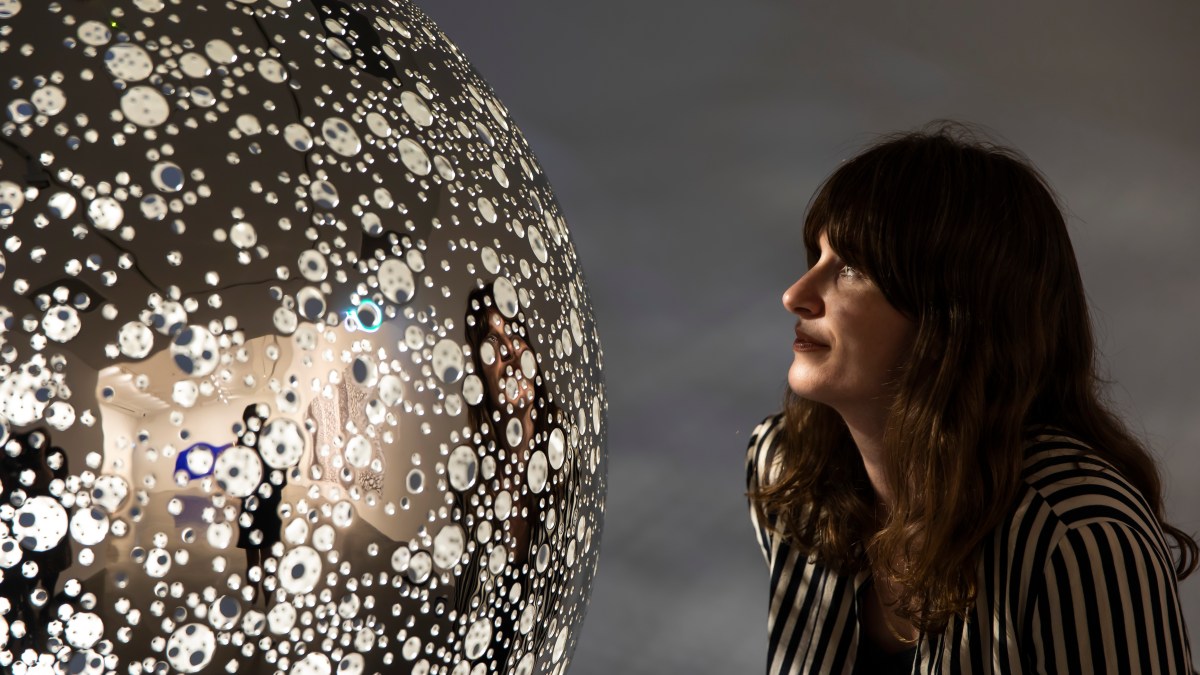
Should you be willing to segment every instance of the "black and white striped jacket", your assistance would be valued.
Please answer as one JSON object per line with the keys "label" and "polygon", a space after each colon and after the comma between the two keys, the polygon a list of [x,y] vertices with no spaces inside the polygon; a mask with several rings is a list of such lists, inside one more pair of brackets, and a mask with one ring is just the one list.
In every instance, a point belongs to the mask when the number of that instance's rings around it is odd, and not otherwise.
{"label": "black and white striped jacket", "polygon": [[[1177,592],[1177,581],[1160,525],[1139,492],[1112,468],[1076,440],[1061,436],[1039,436],[1026,450],[1023,491],[1015,509],[984,544],[977,604],[969,620],[953,619],[944,634],[921,636],[912,673],[993,674],[1188,674],[1192,672],[1188,641]],[[846,576],[826,567],[814,557],[801,558],[784,537],[759,522],[751,508],[751,518],[770,571],[768,674],[852,674],[861,632],[857,613],[870,572]],[[747,458],[747,487],[756,488],[762,475],[768,477],[781,441],[782,414],[761,422],[751,437]]]}

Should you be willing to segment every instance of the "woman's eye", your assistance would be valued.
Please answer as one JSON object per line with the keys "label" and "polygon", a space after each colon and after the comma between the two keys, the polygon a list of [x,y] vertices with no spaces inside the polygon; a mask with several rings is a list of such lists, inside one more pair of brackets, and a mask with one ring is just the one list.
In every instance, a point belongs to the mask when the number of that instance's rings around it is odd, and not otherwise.
{"label": "woman's eye", "polygon": [[849,265],[844,265],[839,272],[839,278],[858,279],[863,278],[863,274],[855,268]]}

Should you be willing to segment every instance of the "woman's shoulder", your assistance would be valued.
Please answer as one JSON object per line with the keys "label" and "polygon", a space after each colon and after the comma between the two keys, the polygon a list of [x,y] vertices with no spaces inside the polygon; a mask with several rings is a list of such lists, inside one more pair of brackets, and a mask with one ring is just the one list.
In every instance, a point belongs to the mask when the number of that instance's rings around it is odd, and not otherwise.
{"label": "woman's shoulder", "polygon": [[746,457],[746,467],[748,488],[752,490],[763,484],[760,477],[765,476],[770,477],[773,468],[777,466],[778,450],[782,441],[785,414],[781,412],[776,412],[766,417],[755,427],[750,436]]}
{"label": "woman's shoulder", "polygon": [[1062,532],[1094,523],[1117,524],[1146,533],[1151,539],[1161,540],[1161,530],[1154,513],[1139,490],[1111,463],[1085,441],[1070,432],[1059,429],[1046,429],[1027,439],[1022,475],[1023,488],[1013,525],[1021,526],[1037,520]]}

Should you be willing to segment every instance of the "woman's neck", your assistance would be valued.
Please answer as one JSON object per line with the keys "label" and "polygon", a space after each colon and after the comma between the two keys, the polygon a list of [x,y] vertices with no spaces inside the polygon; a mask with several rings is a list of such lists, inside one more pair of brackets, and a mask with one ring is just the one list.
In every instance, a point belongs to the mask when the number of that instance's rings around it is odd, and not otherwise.
{"label": "woman's neck", "polygon": [[842,415],[852,438],[862,458],[867,475],[878,500],[889,509],[894,501],[893,487],[887,479],[884,467],[884,431],[886,423],[886,411],[867,411],[854,415]]}

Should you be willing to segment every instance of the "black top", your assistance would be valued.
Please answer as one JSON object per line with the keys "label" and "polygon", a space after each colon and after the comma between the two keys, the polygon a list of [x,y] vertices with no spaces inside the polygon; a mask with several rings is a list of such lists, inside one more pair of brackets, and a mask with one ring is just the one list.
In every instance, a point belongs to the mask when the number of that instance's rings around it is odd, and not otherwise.
{"label": "black top", "polygon": [[915,646],[905,650],[893,653],[886,652],[860,628],[860,639],[854,667],[853,675],[910,675],[913,669],[913,665],[917,649]]}

